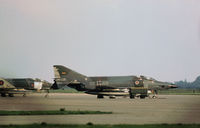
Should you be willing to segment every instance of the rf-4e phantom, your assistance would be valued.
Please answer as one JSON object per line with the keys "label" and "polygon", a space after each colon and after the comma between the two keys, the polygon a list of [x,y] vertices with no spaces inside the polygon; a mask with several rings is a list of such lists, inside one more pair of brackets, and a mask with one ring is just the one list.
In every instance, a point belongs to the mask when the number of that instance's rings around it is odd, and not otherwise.
{"label": "rf-4e phantom", "polygon": [[174,88],[178,87],[177,86],[173,84],[165,82],[161,82],[151,78],[149,79],[143,76],[138,77],[136,76],[111,76],[103,77],[105,76],[93,77],[89,77],[79,73],[61,65],[55,65],[53,66],[54,68],[55,82],[52,87],[53,89],[57,89],[66,86],[73,88],[79,91],[83,91],[88,94],[98,95],[97,96],[97,98],[102,98],[105,96],[110,96],[108,97],[113,98],[116,96],[130,96],[130,98],[134,98],[136,96],[140,96],[138,97],[143,98],[147,97],[150,92],[156,94],[158,90]]}

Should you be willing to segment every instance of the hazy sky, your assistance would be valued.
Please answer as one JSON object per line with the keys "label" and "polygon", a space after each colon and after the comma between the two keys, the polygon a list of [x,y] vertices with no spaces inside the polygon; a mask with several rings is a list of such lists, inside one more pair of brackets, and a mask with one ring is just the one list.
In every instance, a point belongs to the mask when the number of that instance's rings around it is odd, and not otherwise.
{"label": "hazy sky", "polygon": [[0,77],[26,77],[41,78],[50,81],[54,78],[52,65],[58,64],[67,66],[79,72],[88,76],[131,75],[143,75],[150,76],[162,81],[175,81],[187,79],[189,81],[193,81],[200,73],[200,1],[198,0],[113,0],[0,0]]}

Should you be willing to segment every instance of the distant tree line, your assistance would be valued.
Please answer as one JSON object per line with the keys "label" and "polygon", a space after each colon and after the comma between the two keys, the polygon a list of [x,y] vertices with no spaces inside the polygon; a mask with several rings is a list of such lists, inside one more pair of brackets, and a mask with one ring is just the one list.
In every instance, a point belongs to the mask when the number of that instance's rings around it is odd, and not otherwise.
{"label": "distant tree line", "polygon": [[185,88],[196,89],[200,89],[200,76],[198,76],[195,81],[191,82],[187,82],[187,80],[182,81],[178,81],[174,83],[179,87],[177,88]]}

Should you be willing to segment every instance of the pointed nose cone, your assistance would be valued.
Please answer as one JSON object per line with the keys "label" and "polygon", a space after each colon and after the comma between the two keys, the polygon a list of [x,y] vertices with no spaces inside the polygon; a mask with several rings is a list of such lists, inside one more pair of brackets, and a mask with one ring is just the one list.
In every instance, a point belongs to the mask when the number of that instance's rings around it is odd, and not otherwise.
{"label": "pointed nose cone", "polygon": [[174,84],[172,84],[167,86],[170,88],[178,88],[178,86]]}

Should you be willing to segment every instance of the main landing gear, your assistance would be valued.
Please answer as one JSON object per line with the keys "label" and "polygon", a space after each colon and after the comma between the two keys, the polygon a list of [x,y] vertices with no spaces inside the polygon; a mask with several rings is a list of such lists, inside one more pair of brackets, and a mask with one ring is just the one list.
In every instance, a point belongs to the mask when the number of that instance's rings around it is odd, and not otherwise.
{"label": "main landing gear", "polygon": [[[10,97],[14,97],[14,94],[13,93],[9,93],[8,96]],[[1,93],[1,97],[6,97],[6,93]]]}
{"label": "main landing gear", "polygon": [[103,99],[105,97],[102,95],[97,95],[97,99]]}
{"label": "main landing gear", "polygon": [[10,97],[14,97],[14,94],[10,93],[7,95]]}
{"label": "main landing gear", "polygon": [[6,97],[6,93],[1,93],[1,97]]}

